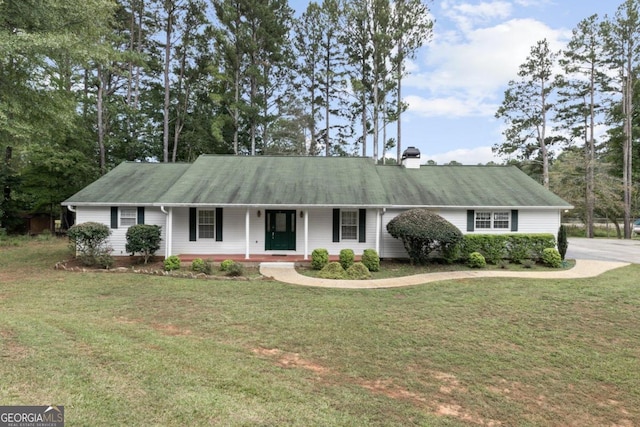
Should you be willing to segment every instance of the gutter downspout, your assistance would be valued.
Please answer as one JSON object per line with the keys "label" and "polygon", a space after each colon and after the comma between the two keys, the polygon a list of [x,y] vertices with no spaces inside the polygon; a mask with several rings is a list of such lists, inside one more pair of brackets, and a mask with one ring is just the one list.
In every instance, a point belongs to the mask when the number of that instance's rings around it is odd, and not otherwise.
{"label": "gutter downspout", "polygon": [[76,208],[71,205],[67,205],[67,209],[71,212],[74,213],[76,213]]}
{"label": "gutter downspout", "polygon": [[172,226],[173,222],[172,213],[172,209],[166,210],[165,206],[160,206],[161,212],[166,215],[165,226],[165,259],[172,255],[172,237],[173,233]]}

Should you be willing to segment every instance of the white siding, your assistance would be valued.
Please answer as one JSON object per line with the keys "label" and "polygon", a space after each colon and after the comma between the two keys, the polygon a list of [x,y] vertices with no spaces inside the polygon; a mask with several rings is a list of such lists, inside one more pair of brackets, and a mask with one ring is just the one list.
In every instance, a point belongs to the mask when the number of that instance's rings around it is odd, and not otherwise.
{"label": "white siding", "polygon": [[[245,221],[246,208],[232,208],[224,207],[223,212],[223,241],[215,241],[215,239],[200,239],[194,242],[189,242],[189,208],[174,208],[173,219],[173,228],[174,232],[172,254],[229,254],[245,254],[246,246]],[[353,249],[356,254],[360,254],[366,249],[375,247],[375,240],[376,210],[367,210],[367,220],[366,243],[361,243],[357,240],[347,240],[335,243],[332,241],[333,219],[333,209],[308,209],[309,239],[308,243],[309,255],[315,248],[325,248],[333,255],[337,255],[344,248]],[[303,255],[305,246],[304,233],[305,210],[295,209],[290,209],[296,211],[296,250],[266,250],[265,238],[266,220],[265,209],[249,208],[250,225],[249,240],[249,254],[272,254]]]}
{"label": "white siding", "polygon": [[[97,222],[102,223],[110,227],[111,225],[111,207],[86,207],[78,206],[76,209],[76,224],[87,222]],[[155,254],[163,256],[165,248],[165,220],[166,216],[161,212],[159,208],[151,207],[145,207],[145,224],[157,225],[161,227],[161,247]],[[111,229],[111,234],[109,242],[113,250],[112,255],[117,256],[121,256],[128,255],[125,249],[126,243],[126,234],[128,227],[123,227],[119,226],[115,229]]]}
{"label": "white siding", "polygon": [[[304,217],[308,211],[309,230],[308,255],[316,248],[326,248],[331,255],[338,255],[341,249],[348,248],[353,249],[356,255],[361,255],[364,249],[376,249],[376,217],[379,209],[368,209],[366,221],[366,243],[361,243],[357,240],[344,240],[340,242],[333,242],[333,208],[312,208],[301,215],[301,209],[291,208],[296,211],[296,250],[284,251],[266,251],[265,246],[265,234],[266,220],[265,209],[250,208],[249,254],[291,254],[303,255],[305,247],[304,234]],[[245,254],[246,248],[245,220],[246,208],[233,208],[225,207],[223,211],[223,242],[212,239],[199,239],[194,242],[189,241],[189,208],[173,208],[173,238],[171,254],[188,254],[217,255]],[[518,233],[549,233],[555,235],[560,225],[560,210],[520,209],[518,217]],[[387,223],[404,210],[386,210],[381,215],[381,222],[379,254],[383,258],[405,258],[407,255],[401,241],[390,236],[386,230]],[[79,206],[76,210],[76,223],[93,221],[103,223],[110,227],[110,207],[85,207]],[[162,256],[165,252],[166,233],[166,216],[158,207],[145,207],[145,223],[162,226],[162,238],[161,247],[157,254]],[[435,211],[440,215],[452,223],[467,235],[467,209],[443,209]],[[126,255],[126,227],[119,227],[112,230],[110,241],[115,256]],[[482,230],[474,233],[486,233],[492,231]]]}
{"label": "white siding", "polygon": [[[528,209],[518,209],[518,229],[517,233],[547,233],[556,235],[560,225],[560,210]],[[386,230],[387,224],[395,217],[400,214],[404,210],[387,210],[383,216],[382,227],[382,239],[380,251],[381,258],[406,258],[407,254],[401,241],[392,237]],[[512,233],[510,229],[506,230],[479,230],[472,232],[467,232],[467,209],[442,209],[433,211],[438,214],[453,224],[465,234],[489,234]]]}

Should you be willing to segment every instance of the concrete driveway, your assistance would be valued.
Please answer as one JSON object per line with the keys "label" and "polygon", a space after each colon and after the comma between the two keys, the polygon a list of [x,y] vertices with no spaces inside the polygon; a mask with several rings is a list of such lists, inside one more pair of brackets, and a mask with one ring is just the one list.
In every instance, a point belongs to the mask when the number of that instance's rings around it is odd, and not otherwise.
{"label": "concrete driveway", "polygon": [[640,264],[640,240],[605,239],[569,238],[569,243],[566,258],[575,259],[610,261],[616,261]]}

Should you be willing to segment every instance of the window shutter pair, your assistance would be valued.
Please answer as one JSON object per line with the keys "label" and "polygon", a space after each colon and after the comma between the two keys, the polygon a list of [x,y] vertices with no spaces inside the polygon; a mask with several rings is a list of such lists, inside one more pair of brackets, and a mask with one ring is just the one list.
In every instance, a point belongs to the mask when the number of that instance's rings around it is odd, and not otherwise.
{"label": "window shutter pair", "polygon": [[[366,242],[366,209],[359,209],[358,218],[358,228],[359,232],[358,241],[362,243]],[[340,242],[340,234],[341,220],[340,209],[333,209],[333,242]]]}
{"label": "window shutter pair", "polygon": [[[475,210],[467,210],[467,231],[474,231],[475,227]],[[518,232],[518,210],[511,210],[511,232]]]}
{"label": "window shutter pair", "polygon": [[[197,241],[197,227],[198,223],[197,214],[197,208],[190,208],[189,213],[189,241]],[[215,208],[215,224],[216,230],[215,241],[223,241],[223,208]]]}
{"label": "window shutter pair", "polygon": [[[111,207],[111,228],[113,229],[117,229],[118,227],[118,207]],[[145,222],[145,207],[138,207],[137,210],[137,224],[144,224]]]}

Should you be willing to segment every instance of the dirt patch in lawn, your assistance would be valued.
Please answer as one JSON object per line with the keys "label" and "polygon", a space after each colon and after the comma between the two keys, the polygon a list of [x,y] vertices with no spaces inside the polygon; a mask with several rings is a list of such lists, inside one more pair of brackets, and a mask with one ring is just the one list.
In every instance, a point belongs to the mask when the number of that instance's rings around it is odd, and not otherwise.
{"label": "dirt patch in lawn", "polygon": [[20,344],[17,340],[14,333],[12,331],[4,329],[0,329],[0,359],[8,362],[21,360],[27,357],[32,352],[29,348]]}
{"label": "dirt patch in lawn", "polygon": [[454,375],[440,372],[430,372],[429,374],[433,381],[441,383],[440,392],[433,396],[428,397],[412,391],[395,383],[391,380],[371,380],[346,376],[341,374],[330,368],[303,357],[298,353],[288,352],[275,348],[270,349],[259,347],[251,350],[254,354],[274,360],[277,365],[286,368],[301,368],[317,374],[319,378],[331,384],[338,385],[356,385],[376,394],[382,395],[391,399],[408,402],[415,406],[425,409],[430,413],[439,416],[445,416],[454,418],[470,423],[487,426],[499,426],[503,424],[498,421],[484,419],[480,416],[464,410],[462,406],[452,401],[454,392],[464,393],[468,392],[467,387],[463,386]]}

